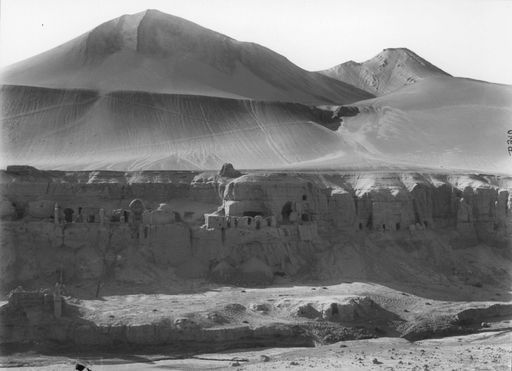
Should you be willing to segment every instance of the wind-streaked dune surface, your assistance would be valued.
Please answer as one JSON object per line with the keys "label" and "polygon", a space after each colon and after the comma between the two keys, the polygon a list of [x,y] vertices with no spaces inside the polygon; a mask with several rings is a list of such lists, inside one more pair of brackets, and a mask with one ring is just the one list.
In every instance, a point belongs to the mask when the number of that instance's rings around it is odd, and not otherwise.
{"label": "wind-streaked dune surface", "polygon": [[2,84],[32,86],[65,89],[83,89],[107,92],[128,90],[170,94],[186,94],[272,101],[296,102],[309,104],[348,103],[372,97],[372,95],[355,87],[315,72],[308,72],[298,67],[282,56],[258,44],[238,41],[183,19],[154,10],[149,10],[133,15],[125,15],[102,24],[90,31],[56,48],[8,67],[0,77]]}
{"label": "wind-streaked dune surface", "polygon": [[4,86],[1,93],[4,97],[2,110],[4,115],[3,136],[3,148],[11,162],[32,164],[42,168],[65,169],[214,169],[229,160],[248,168],[270,168],[283,167],[335,153],[346,146],[342,138],[326,126],[332,125],[331,113],[293,103],[261,102],[197,96],[170,95],[136,92],[118,92],[103,94],[91,91],[51,90],[43,88],[12,86]]}
{"label": "wind-streaked dune surface", "polygon": [[445,77],[429,77],[388,95],[356,103],[361,112],[356,116],[343,118],[343,123],[338,131],[346,141],[356,143],[362,147],[369,153],[389,163],[406,163],[412,166],[426,166],[441,169],[468,169],[504,173],[512,173],[506,142],[506,136],[512,121],[512,87],[468,79]]}
{"label": "wind-streaked dune surface", "polygon": [[[152,10],[144,12],[120,17],[100,25],[91,31],[58,47],[6,68],[0,75],[1,165],[26,164],[44,169],[85,170],[97,169],[134,170],[217,169],[226,161],[245,169],[316,169],[320,170],[437,169],[511,173],[506,145],[506,134],[511,122],[512,87],[452,77],[407,49],[388,49],[364,64],[347,63],[323,73],[305,71],[282,56],[260,45],[238,41],[183,19]],[[358,115],[333,119],[331,109],[338,106],[359,107]]]}

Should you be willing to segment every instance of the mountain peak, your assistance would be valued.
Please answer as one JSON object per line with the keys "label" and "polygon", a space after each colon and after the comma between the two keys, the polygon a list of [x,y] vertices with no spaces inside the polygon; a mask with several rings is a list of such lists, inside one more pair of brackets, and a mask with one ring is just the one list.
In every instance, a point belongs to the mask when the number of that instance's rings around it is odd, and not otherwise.
{"label": "mountain peak", "polygon": [[346,103],[373,97],[373,95],[347,84],[326,77],[320,74],[303,70],[282,56],[258,44],[241,42],[182,18],[153,9],[149,9],[142,12],[122,16],[101,24],[92,30],[58,47],[8,67],[1,77],[4,84],[58,88],[98,90],[104,92],[123,90],[176,94],[207,95],[229,98],[239,98],[261,100],[288,101],[312,104]]}
{"label": "mountain peak", "polygon": [[362,89],[373,93],[377,95],[383,95],[415,82],[429,76],[451,76],[407,48],[402,47],[400,48],[388,48],[384,49],[374,57],[364,62],[360,63],[349,61],[320,72],[328,76],[353,85]]}
{"label": "mountain peak", "polygon": [[190,48],[198,43],[191,42],[193,38],[205,40],[213,38],[229,39],[228,37],[205,28],[188,20],[153,9],[148,9],[142,12],[124,15],[101,24],[88,33],[85,52],[88,60],[100,59],[124,49],[130,49],[142,53],[168,55],[173,52],[179,52]]}

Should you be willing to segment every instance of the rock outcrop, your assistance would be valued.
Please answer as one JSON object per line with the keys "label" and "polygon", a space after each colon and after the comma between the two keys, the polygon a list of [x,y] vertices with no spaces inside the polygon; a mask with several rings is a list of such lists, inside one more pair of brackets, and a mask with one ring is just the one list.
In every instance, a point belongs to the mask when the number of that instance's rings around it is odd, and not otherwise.
{"label": "rock outcrop", "polygon": [[234,169],[233,165],[230,163],[225,163],[224,165],[223,163],[221,170],[220,169],[219,174],[221,177],[232,178],[236,178],[242,175],[242,173]]}

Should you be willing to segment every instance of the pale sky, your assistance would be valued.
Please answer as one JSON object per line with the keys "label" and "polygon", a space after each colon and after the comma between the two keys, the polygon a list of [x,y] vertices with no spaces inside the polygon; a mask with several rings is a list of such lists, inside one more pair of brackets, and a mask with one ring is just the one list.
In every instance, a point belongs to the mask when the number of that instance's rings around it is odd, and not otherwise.
{"label": "pale sky", "polygon": [[440,68],[453,75],[501,83],[512,84],[512,0],[252,0],[21,0],[1,0],[0,27],[0,66],[5,66],[48,50],[90,30],[101,23],[125,14],[131,14],[151,8],[182,17],[239,40],[259,43],[283,55],[307,71],[325,69],[349,60],[361,62],[375,56],[384,48],[407,47]]}

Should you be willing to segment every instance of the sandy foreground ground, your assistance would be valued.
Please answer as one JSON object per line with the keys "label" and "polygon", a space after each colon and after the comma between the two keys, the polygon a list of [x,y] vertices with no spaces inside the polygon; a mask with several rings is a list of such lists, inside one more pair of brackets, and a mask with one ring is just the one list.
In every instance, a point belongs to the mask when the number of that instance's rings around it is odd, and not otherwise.
{"label": "sandy foreground ground", "polygon": [[[275,348],[226,352],[196,355],[191,358],[173,359],[153,355],[149,356],[133,354],[114,358],[87,358],[79,360],[94,371],[105,370],[217,370],[225,369],[248,370],[280,370],[284,369],[307,370],[479,370],[512,370],[512,331],[501,331],[420,341],[413,343],[397,338],[384,338],[341,342],[330,345],[313,348]],[[26,362],[34,364],[20,367],[11,367],[7,370],[21,370],[56,371],[73,370],[77,359],[59,357],[47,358],[27,355]]]}
{"label": "sandy foreground ground", "polygon": [[[309,370],[512,370],[512,332],[508,321],[499,321],[491,324],[487,330],[470,335],[456,336],[411,342],[398,337],[384,337],[366,340],[343,341],[328,345],[306,348],[265,348],[233,350],[214,353],[179,354],[171,349],[162,350],[158,353],[149,354],[141,349],[140,353],[134,351],[129,354],[67,353],[63,355],[39,353],[32,351],[11,352],[7,355],[0,356],[0,369],[53,371],[74,370],[77,362],[87,365],[92,371],[105,370],[219,370],[223,369],[250,370],[280,370],[284,369]],[[256,326],[268,321],[291,322],[300,320],[289,313],[288,306],[281,310],[279,304],[309,302],[320,300],[338,300],[348,295],[362,295],[371,298],[386,310],[399,314],[403,318],[412,318],[418,314],[435,313],[452,314],[464,309],[497,303],[491,300],[495,294],[494,290],[463,286],[456,288],[451,286],[429,287],[407,287],[407,292],[414,292],[421,295],[408,294],[403,291],[377,284],[358,282],[346,282],[327,286],[300,286],[257,288],[210,287],[202,291],[188,294],[170,295],[124,295],[106,296],[99,300],[80,300],[76,305],[80,307],[81,316],[99,325],[114,325],[120,323],[149,323],[164,318],[178,318],[189,313],[203,314],[222,309],[227,305],[237,303],[246,307],[247,311],[229,325],[241,325]],[[253,304],[270,304],[273,309],[263,316],[250,310]],[[508,299],[508,295],[502,294],[501,299]]]}

